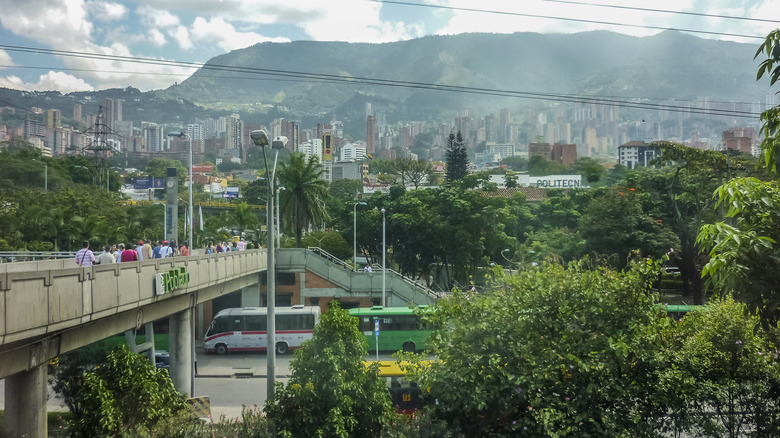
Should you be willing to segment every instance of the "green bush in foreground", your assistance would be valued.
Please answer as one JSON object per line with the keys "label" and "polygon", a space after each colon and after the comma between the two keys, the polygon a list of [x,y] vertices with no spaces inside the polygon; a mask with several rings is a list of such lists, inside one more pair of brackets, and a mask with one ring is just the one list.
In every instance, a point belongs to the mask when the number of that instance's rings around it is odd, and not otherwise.
{"label": "green bush in foreground", "polygon": [[358,320],[339,307],[338,302],[331,301],[329,310],[321,318],[313,333],[313,338],[295,352],[295,359],[291,364],[291,377],[287,385],[278,384],[273,399],[267,402],[265,410],[274,432],[283,437],[295,438],[330,437],[348,437],[361,438],[378,437],[392,415],[392,410],[385,381],[379,377],[376,364],[367,369],[363,362],[367,353],[364,338],[358,328]]}
{"label": "green bush in foreground", "polygon": [[186,409],[186,397],[176,390],[166,370],[158,369],[144,356],[131,352],[124,344],[109,354],[104,363],[84,374],[77,395],[81,409],[67,427],[73,436],[82,437],[115,436],[124,437],[138,436],[155,427],[160,421],[173,417]]}

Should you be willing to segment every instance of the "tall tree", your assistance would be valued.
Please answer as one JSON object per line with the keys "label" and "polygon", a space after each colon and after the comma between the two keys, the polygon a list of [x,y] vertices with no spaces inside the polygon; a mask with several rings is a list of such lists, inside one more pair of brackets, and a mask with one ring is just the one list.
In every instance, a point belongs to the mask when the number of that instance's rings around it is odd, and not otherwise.
{"label": "tall tree", "polygon": [[358,319],[350,316],[346,310],[340,308],[337,301],[331,301],[329,311],[323,315],[314,330],[312,339],[303,343],[290,366],[292,372],[286,387],[279,384],[272,400],[267,401],[265,411],[279,437],[299,438],[322,437],[379,437],[383,426],[391,418],[392,410],[385,383],[378,375],[378,363],[366,368],[363,361],[367,353],[365,340],[358,328]]}
{"label": "tall tree", "polygon": [[[754,178],[743,178],[729,181],[716,191],[718,205],[728,208],[726,216],[729,220],[702,227],[697,239],[703,250],[708,251],[710,258],[703,270],[712,284],[722,291],[732,291],[760,315],[764,325],[775,325],[780,318],[780,279],[778,275],[780,255],[778,248],[780,221],[778,214],[780,207],[780,195],[777,190],[780,177],[780,104],[763,112],[761,118],[763,125],[761,129],[764,138],[761,144],[761,153],[766,170],[773,173],[774,181],[764,182]],[[753,57],[766,56],[759,66],[757,80],[768,74],[772,86],[780,79],[780,29],[770,32]]]}
{"label": "tall tree", "polygon": [[465,145],[461,132],[459,130],[456,135],[450,133],[446,153],[446,182],[449,184],[462,179],[467,175],[469,162]]}
{"label": "tall tree", "polygon": [[328,183],[322,179],[323,169],[317,156],[311,156],[307,159],[303,153],[292,153],[289,162],[282,162],[278,177],[281,185],[285,187],[280,200],[280,212],[288,222],[288,229],[293,228],[298,248],[302,245],[302,232],[308,228],[311,223],[319,223],[325,221],[328,217],[324,204],[325,200],[330,196]]}

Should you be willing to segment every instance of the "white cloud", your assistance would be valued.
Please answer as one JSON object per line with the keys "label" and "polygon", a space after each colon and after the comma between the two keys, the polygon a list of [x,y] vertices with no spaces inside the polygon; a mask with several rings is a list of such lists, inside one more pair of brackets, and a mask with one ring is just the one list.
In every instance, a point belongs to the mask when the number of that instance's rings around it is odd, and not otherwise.
{"label": "white cloud", "polygon": [[15,34],[32,40],[49,47],[66,48],[70,50],[78,50],[82,48],[92,40],[93,24],[88,21],[83,0],[39,0],[35,1],[23,0],[3,0],[3,11],[0,15],[0,25]]}
{"label": "white cloud", "polygon": [[2,69],[8,67],[12,67],[17,65],[6,51],[0,49],[0,69]]}
{"label": "white cloud", "polygon": [[46,74],[40,76],[37,83],[25,83],[23,80],[16,76],[0,77],[0,87],[4,87],[23,90],[54,90],[62,92],[63,94],[76,91],[92,91],[95,89],[83,80],[74,76],[61,72],[50,71]]}
{"label": "white cloud", "polygon": [[72,75],[61,72],[50,71],[46,75],[42,75],[35,86],[36,89],[43,90],[57,90],[63,93],[67,93],[77,91],[91,91],[95,89],[83,80]]}
{"label": "white cloud", "polygon": [[151,43],[157,47],[162,47],[167,41],[165,37],[159,30],[155,29],[150,29],[148,33],[148,38]]}
{"label": "white cloud", "polygon": [[143,4],[136,9],[136,14],[140,17],[142,26],[146,26],[160,28],[168,28],[178,26],[181,22],[178,16],[175,15],[166,9],[158,9],[146,4]]}
{"label": "white cloud", "polygon": [[328,8],[321,15],[299,25],[315,40],[343,41],[354,42],[387,42],[408,39],[420,36],[420,25],[408,25],[404,22],[397,22],[393,23],[381,20],[380,15],[381,3],[377,3],[361,1],[351,1],[347,2],[333,2],[328,4]]}
{"label": "white cloud", "polygon": [[174,31],[171,31],[170,34],[176,41],[180,48],[184,50],[191,50],[193,47],[189,30],[184,26],[177,26]]}
{"label": "white cloud", "polygon": [[90,12],[93,19],[97,21],[101,21],[106,22],[120,20],[126,17],[129,11],[127,7],[120,3],[111,2],[109,1],[97,0],[88,2],[86,6]]}
{"label": "white cloud", "polygon": [[229,51],[250,46],[257,43],[266,41],[285,42],[290,40],[285,38],[278,38],[272,39],[253,32],[243,32],[237,31],[233,25],[220,18],[216,18],[209,20],[199,17],[194,22],[189,33],[193,43],[199,43],[203,45],[213,45],[218,47],[225,51]]}

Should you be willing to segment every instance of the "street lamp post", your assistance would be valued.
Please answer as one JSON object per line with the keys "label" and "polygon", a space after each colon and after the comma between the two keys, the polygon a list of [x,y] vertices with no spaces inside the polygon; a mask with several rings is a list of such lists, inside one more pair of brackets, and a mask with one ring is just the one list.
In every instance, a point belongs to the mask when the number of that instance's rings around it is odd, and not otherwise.
{"label": "street lamp post", "polygon": [[367,202],[356,202],[353,207],[353,271],[355,271],[357,267],[356,255],[357,251],[357,246],[356,223],[356,207],[359,205],[367,205]]}
{"label": "street lamp post", "polygon": [[[188,218],[187,222],[188,232],[188,247],[191,256],[193,245],[193,225],[194,221],[193,214],[193,166],[192,139],[187,133],[179,131],[171,132],[167,136],[175,136],[180,138],[186,136],[189,142],[188,159],[188,176],[189,180],[188,187]],[[190,394],[194,396],[194,379],[195,373],[194,366],[196,358],[195,359],[194,324],[191,324],[191,352],[190,387]],[[194,321],[194,307],[190,312],[191,321]],[[177,235],[177,244],[179,243]]]}
{"label": "street lamp post", "polygon": [[[282,136],[277,136],[271,143],[264,130],[253,130],[250,135],[254,144],[262,148],[266,173],[266,179],[268,183],[267,210],[267,231],[268,235],[267,252],[267,301],[266,305],[267,309],[267,400],[272,400],[274,393],[276,360],[275,303],[275,262],[274,239],[274,182],[279,150],[285,147],[288,140]],[[273,173],[269,173],[265,147],[270,145],[276,150]]]}
{"label": "street lamp post", "polygon": [[386,227],[385,208],[382,208],[381,211],[383,217],[382,230],[382,307],[387,306],[386,299]]}
{"label": "street lamp post", "polygon": [[168,134],[168,136],[187,137],[189,141],[189,169],[188,174],[189,180],[188,189],[188,219],[187,223],[188,229],[188,245],[190,249],[190,254],[192,254],[193,243],[193,225],[194,221],[193,214],[193,165],[192,138],[187,133],[175,131]]}
{"label": "street lamp post", "polygon": [[275,231],[276,235],[276,248],[280,248],[281,223],[280,220],[280,203],[279,198],[281,190],[285,190],[285,187],[279,186],[277,180],[276,194],[275,192],[276,198],[275,202],[276,208],[276,227]]}

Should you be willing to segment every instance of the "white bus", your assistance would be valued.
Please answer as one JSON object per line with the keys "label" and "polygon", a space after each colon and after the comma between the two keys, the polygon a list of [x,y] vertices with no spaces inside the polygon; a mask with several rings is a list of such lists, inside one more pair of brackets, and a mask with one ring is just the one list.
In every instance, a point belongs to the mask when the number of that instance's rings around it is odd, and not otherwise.
{"label": "white bus", "polygon": [[[253,307],[251,308],[231,308],[222,310],[214,317],[204,337],[204,348],[206,353],[224,354],[230,351],[267,351],[267,307]],[[292,349],[300,348],[302,342],[312,338],[312,332],[319,319],[320,311],[319,306],[309,306],[297,305],[292,307],[276,308],[276,353],[281,354],[286,354]]]}

